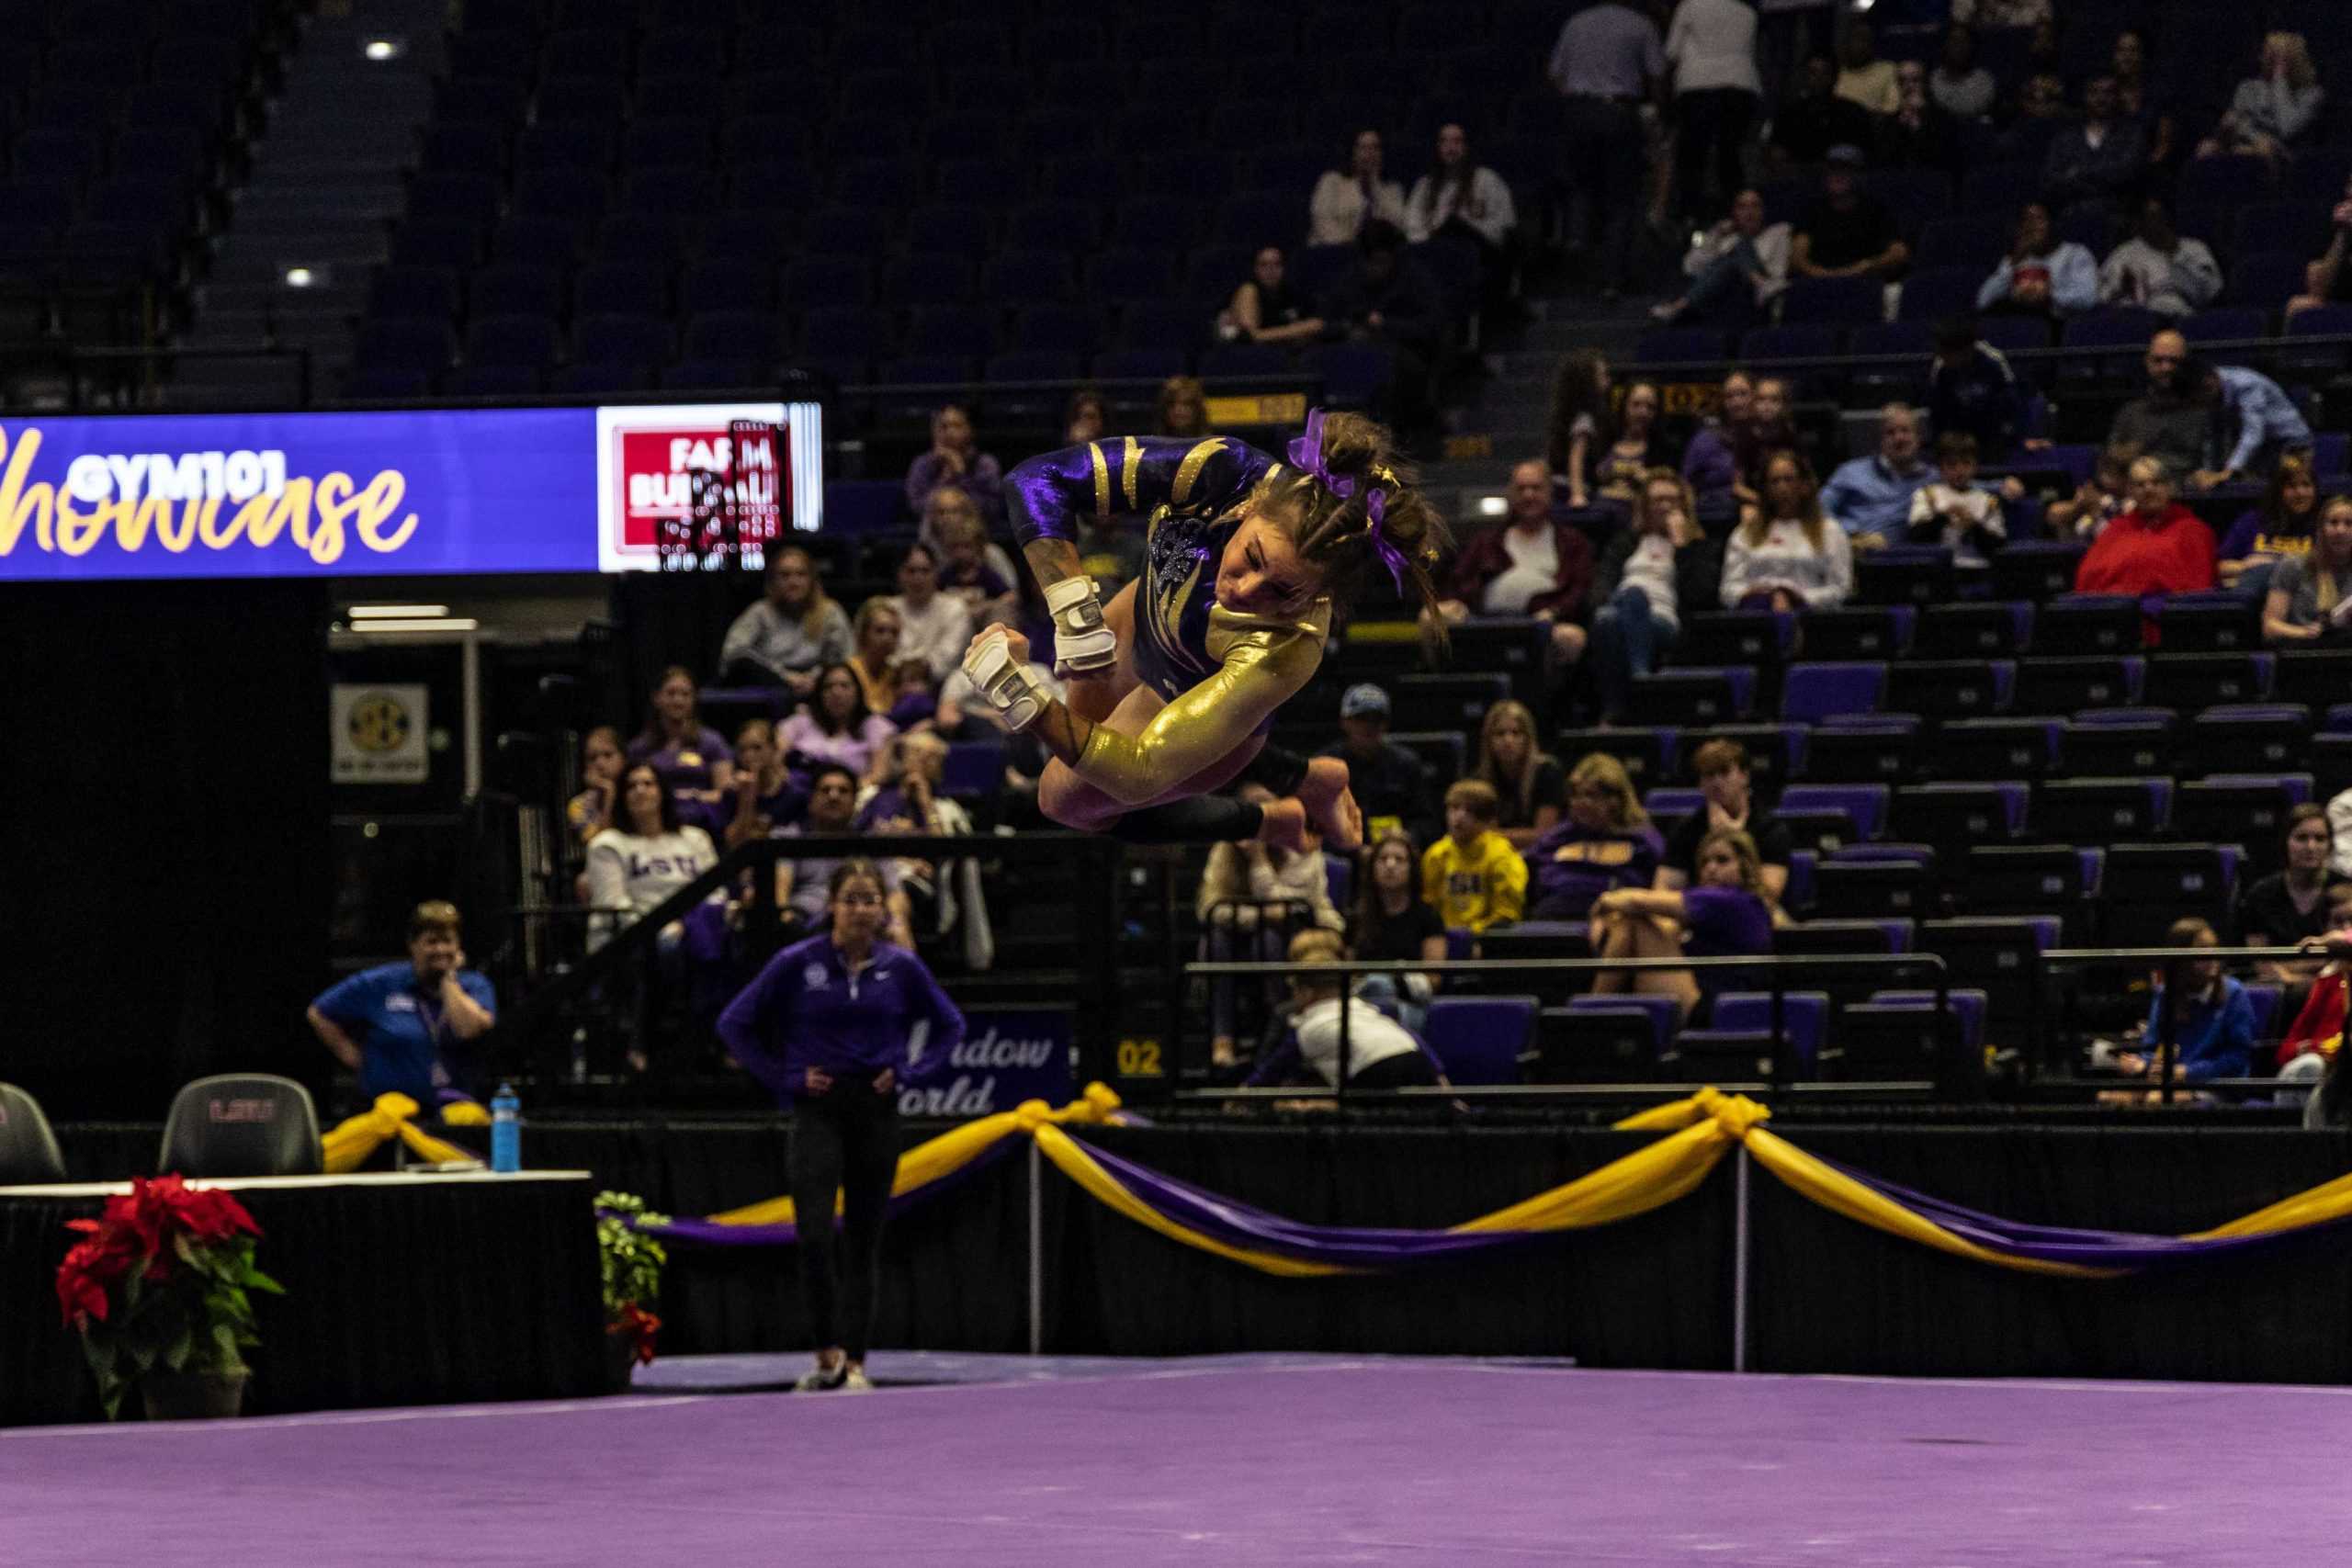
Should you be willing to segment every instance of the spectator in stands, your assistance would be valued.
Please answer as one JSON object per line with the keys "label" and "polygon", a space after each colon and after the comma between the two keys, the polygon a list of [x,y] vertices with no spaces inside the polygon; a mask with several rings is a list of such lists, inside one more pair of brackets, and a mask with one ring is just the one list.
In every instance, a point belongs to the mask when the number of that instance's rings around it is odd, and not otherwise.
{"label": "spectator in stands", "polygon": [[1447,623],[1459,624],[1476,615],[1531,615],[1550,623],[1554,657],[1562,663],[1575,662],[1583,654],[1587,635],[1579,616],[1589,593],[1592,570],[1592,547],[1581,529],[1551,516],[1551,479],[1543,462],[1531,459],[1514,466],[1506,497],[1507,525],[1472,533],[1455,558],[1447,596],[1435,608]]}
{"label": "spectator in stands", "polygon": [[1651,307],[1651,317],[1666,325],[1691,320],[1737,326],[1759,320],[1787,287],[1792,231],[1786,221],[1767,224],[1763,197],[1752,188],[1741,190],[1732,203],[1730,214],[1697,239],[1683,258],[1683,270],[1691,281],[1679,297]]}
{"label": "spectator in stands", "polygon": [[2332,210],[2333,231],[2328,248],[2306,269],[2305,290],[2287,303],[2286,315],[2290,319],[2303,310],[2352,299],[2352,268],[2345,265],[2348,251],[2352,251],[2352,179],[2348,180],[2342,197]]}
{"label": "spectator in stands", "polygon": [[1960,125],[1929,96],[1926,64],[1907,60],[1895,66],[1897,108],[1878,125],[1875,145],[1879,167],[1930,171],[1949,175],[1958,173],[1964,155]]}
{"label": "spectator in stands", "polygon": [[1523,852],[1534,894],[1528,917],[1534,919],[1583,920],[1597,897],[1614,888],[1645,888],[1651,885],[1663,854],[1664,841],[1641,805],[1630,778],[1617,757],[1593,752],[1579,761],[1568,775],[1567,815]]}
{"label": "spectator in stands", "polygon": [[[879,837],[967,837],[975,832],[971,818],[960,803],[942,793],[948,747],[936,734],[922,732],[899,735],[886,750],[881,782],[860,788],[853,830]],[[967,966],[984,971],[992,965],[994,948],[978,864],[965,858],[941,863],[900,855],[892,858],[901,889],[908,894],[910,925],[919,931],[942,935],[961,929]]]}
{"label": "spectator in stands", "polygon": [[1326,323],[1311,311],[1307,301],[1288,283],[1285,254],[1279,245],[1265,245],[1256,253],[1250,276],[1238,284],[1219,321],[1220,336],[1260,344],[1291,345],[1311,343],[1322,335]]}
{"label": "spectator in stands", "polygon": [[1638,499],[1642,480],[1650,469],[1667,464],[1672,453],[1658,426],[1663,400],[1658,386],[1651,381],[1637,381],[1626,389],[1615,435],[1596,468],[1595,478],[1601,494],[1610,500],[1629,504]]}
{"label": "spectator in stands", "polygon": [[1740,478],[1736,454],[1740,433],[1752,419],[1756,381],[1745,369],[1734,368],[1723,378],[1716,412],[1706,416],[1685,449],[1679,474],[1692,488],[1697,497],[1707,502],[1730,501]]}
{"label": "spectator in stands", "polygon": [[2153,335],[2145,358],[2146,392],[2122,405],[2110,428],[2109,444],[2132,443],[2145,456],[2162,459],[2171,473],[2186,474],[2198,470],[2205,463],[2213,412],[2200,370],[2191,363],[2186,337],[2169,327]]}
{"label": "spectator in stands", "polygon": [[1811,469],[1800,454],[1786,450],[1774,453],[1766,462],[1763,504],[1752,510],[1728,540],[1721,588],[1721,602],[1729,608],[1767,608],[1793,612],[1810,608],[1834,608],[1842,604],[1852,589],[1852,543],[1845,527],[1835,518],[1826,516]]}
{"label": "spectator in stands", "polygon": [[2109,305],[2146,309],[2173,318],[2184,318],[2213,302],[2221,294],[2223,281],[2219,265],[2203,242],[2178,234],[2169,198],[2153,194],[2140,203],[2140,220],[2134,236],[2112,252],[2099,270],[2099,299]]}
{"label": "spectator in stands", "polygon": [[1734,447],[1737,476],[1732,495],[1744,505],[1757,505],[1761,500],[1764,464],[1772,452],[1784,449],[1802,452],[1807,444],[1792,419],[1792,387],[1785,378],[1761,375],[1756,381],[1750,418],[1735,431]]}
{"label": "spectator in stands", "polygon": [[[905,947],[895,930],[885,929],[887,873],[862,860],[841,863],[821,892],[817,935],[777,953],[717,1020],[717,1032],[731,1055],[793,1109],[788,1180],[797,1213],[818,1218],[797,1245],[807,1315],[816,1345],[816,1366],[794,1385],[797,1393],[871,1391],[864,1364],[880,1280],[880,1243],[899,1165],[899,1091],[915,1024],[923,1023],[929,1050],[951,1056],[965,1036],[965,1019],[914,953],[880,945],[877,935]],[[835,1194],[839,1195],[841,1261],[838,1279],[833,1262]]]}
{"label": "spectator in stands", "polygon": [[1935,70],[1930,73],[1928,85],[1930,97],[1939,108],[1959,120],[1981,120],[1989,117],[1998,95],[1998,86],[1991,73],[1976,62],[1976,31],[1963,23],[1954,22],[1946,28]]}
{"label": "spectator in stands", "polygon": [[1979,449],[1974,437],[1964,431],[1950,431],[1937,438],[1938,478],[1914,495],[1908,535],[1911,543],[1939,546],[1952,552],[1958,564],[1980,568],[2007,539],[2004,503],[2021,501],[2026,493],[2023,484],[2012,475],[1996,485],[1977,480]]}
{"label": "spectator in stands", "polygon": [[2136,122],[2120,117],[2114,77],[2101,73],[2085,87],[2084,118],[2052,134],[2042,162],[2043,187],[2052,202],[2064,204],[2089,199],[2117,200],[2138,189],[2146,177],[2147,153],[2143,134]]}
{"label": "spectator in stands", "polygon": [[2291,456],[2281,457],[2260,504],[2240,515],[2220,543],[2217,576],[2222,584],[2258,602],[2266,596],[2273,568],[2281,557],[2307,555],[2312,546],[2321,515],[2318,487],[2308,458]]}
{"label": "spectator in stands", "polygon": [[1979,289],[1975,303],[1980,311],[2060,321],[2095,307],[2099,299],[2098,264],[2084,245],[2056,239],[2047,206],[2036,200],[2023,206],[2014,225],[2011,248]]}
{"label": "spectator in stands", "polygon": [[2177,127],[2174,115],[2156,95],[2148,79],[2145,38],[2137,28],[2127,28],[2117,33],[2109,70],[2116,82],[2118,113],[2140,127],[2150,169],[2165,169],[2174,162]]}
{"label": "spectator in stands", "polygon": [[1380,220],[1401,227],[1405,220],[1404,189],[1398,182],[1383,177],[1384,142],[1379,131],[1365,128],[1352,137],[1346,166],[1324,172],[1314,187],[1310,200],[1309,245],[1337,245],[1356,243],[1370,223]]}
{"label": "spectator in stands", "polygon": [[2053,536],[2093,539],[2131,506],[2129,470],[2141,455],[2137,443],[2115,442],[2102,448],[2095,460],[2092,478],[2078,487],[2072,498],[2052,502],[2045,513],[2044,526]]}
{"label": "spectator in stands", "polygon": [[[632,762],[623,775],[618,820],[591,841],[587,864],[588,903],[600,913],[591,920],[590,946],[599,946],[718,863],[718,852],[703,827],[682,822],[676,800],[662,785],[661,773],[648,761]],[[677,953],[684,940],[683,922],[673,921],[660,933],[660,947],[666,955]]]}
{"label": "spectator in stands", "polygon": [[2308,554],[2285,556],[2272,570],[2264,607],[2264,640],[2275,645],[2318,644],[2343,646],[2352,643],[2352,497],[2338,497],[2328,502],[2323,512],[2318,531]]}
{"label": "spectator in stands", "polygon": [[[828,887],[844,861],[839,856],[784,856],[775,864],[775,900],[788,936],[825,929],[829,901]],[[858,778],[851,769],[835,762],[820,763],[809,775],[807,811],[802,820],[775,829],[771,839],[840,838],[854,835]],[[911,904],[901,885],[896,860],[876,862],[884,897],[887,939],[910,952],[916,950],[911,923]]]}
{"label": "spectator in stands", "polygon": [[428,1116],[438,1116],[443,1091],[458,1086],[445,1054],[479,1038],[495,1023],[495,989],[486,976],[465,967],[459,913],[452,903],[434,899],[415,906],[408,923],[408,958],[352,973],[312,1000],[305,1014],[311,1031],[339,1063],[358,1076],[361,1096],[371,1104],[381,1095],[405,1094]]}
{"label": "spectator in stands", "polygon": [[862,603],[852,621],[855,650],[845,663],[856,680],[863,699],[871,712],[887,715],[897,701],[896,666],[899,660],[902,624],[898,613],[887,597],[876,596]]}
{"label": "spectator in stands", "polygon": [[1607,360],[1596,350],[1576,349],[1563,356],[1555,376],[1548,427],[1546,459],[1555,485],[1565,485],[1570,507],[1580,509],[1589,505],[1599,458],[1609,444],[1611,378]]}
{"label": "spectator in stands", "polygon": [[1891,403],[1881,410],[1879,451],[1871,456],[1851,459],[1838,467],[1820,492],[1819,503],[1852,538],[1855,548],[1866,551],[1900,540],[1911,524],[1915,496],[1934,478],[1934,470],[1921,457],[1917,415],[1907,404]]}
{"label": "spectator in stands", "polygon": [[1204,385],[1198,378],[1180,375],[1166,378],[1159,388],[1158,400],[1158,426],[1155,434],[1167,437],[1201,439],[1215,434],[1208,421]]}
{"label": "spectator in stands", "polygon": [[1800,277],[1861,276],[1892,279],[1906,267],[1910,253],[1884,203],[1860,190],[1860,175],[1867,160],[1858,145],[1841,144],[1829,150],[1823,197],[1798,226],[1792,242],[1791,270]]}
{"label": "spectator in stands", "polygon": [[954,487],[971,497],[985,516],[1002,516],[1002,471],[996,457],[978,450],[974,428],[967,409],[950,403],[936,411],[931,421],[932,446],[911,462],[904,483],[910,512],[919,517],[927,515],[927,505],[933,492],[944,487]]}
{"label": "spectator in stands", "polygon": [[1688,481],[1669,468],[1657,468],[1648,473],[1630,526],[1611,535],[1595,576],[1592,595],[1592,665],[1604,724],[1623,723],[1630,709],[1634,679],[1650,674],[1672,649],[1686,616],[1713,610],[1722,576],[1722,552],[1697,522],[1696,499]]}
{"label": "spectator in stands", "polygon": [[716,804],[731,784],[732,753],[722,737],[699,722],[698,688],[692,672],[676,664],[664,670],[655,688],[645,728],[628,744],[628,761],[652,763],[670,793],[704,805]]}
{"label": "spectator in stands", "polygon": [[768,557],[763,576],[764,597],[740,613],[723,638],[719,663],[726,679],[738,684],[779,685],[804,698],[811,687],[817,668],[846,659],[854,647],[846,612],[828,596],[813,558],[803,548],[786,547]]}
{"label": "spectator in stands", "polygon": [[2018,442],[2028,418],[2024,389],[2005,355],[1981,339],[1974,319],[1957,315],[1938,323],[1928,413],[1938,434],[1965,433],[1976,440],[1980,453],[1997,460],[2007,457]]}
{"label": "spectator in stands", "polygon": [[1014,599],[1016,579],[1012,563],[1001,547],[989,541],[977,505],[959,490],[944,489],[935,492],[926,512],[922,540],[938,552],[941,590],[963,602],[977,624],[995,609],[1009,610]]}
{"label": "spectator in stands", "polygon": [[1106,412],[1103,396],[1096,388],[1081,387],[1072,394],[1066,407],[1064,446],[1077,446],[1100,438],[1106,426]]}
{"label": "spectator in stands", "polygon": [[2052,140],[2069,125],[2064,78],[2053,72],[2037,72],[2029,78],[2019,96],[2018,115],[1997,140],[1994,148],[2000,161],[2044,166]]}
{"label": "spectator in stands", "polygon": [[922,660],[934,685],[957,667],[974,632],[969,608],[960,597],[940,592],[940,562],[936,551],[918,541],[903,554],[896,574],[899,592],[884,601],[899,617],[899,655]]}
{"label": "spectator in stands", "polygon": [[[1547,66],[1548,78],[1566,100],[1565,174],[1570,199],[1568,235],[1572,247],[1580,240],[1598,255],[1594,269],[1600,293],[1609,299],[1631,285],[1634,228],[1647,154],[1641,110],[1668,72],[1657,28],[1646,15],[1620,0],[1601,0],[1572,16],[1562,28]],[[1580,207],[1585,220],[1580,229],[1573,220]]]}
{"label": "spectator in stands", "polygon": [[2312,432],[2294,400],[2276,381],[2252,368],[2233,365],[2202,366],[2204,400],[2216,410],[2218,449],[2227,452],[2219,468],[2198,472],[2191,479],[2192,488],[2208,489],[2245,479],[2265,479],[2286,455],[2309,456],[2312,446]]}
{"label": "spectator in stands", "polygon": [[2207,591],[2214,584],[2215,538],[2197,514],[2176,502],[2169,471],[2163,458],[2145,455],[2133,462],[2130,471],[2132,506],[2102,530],[2077,569],[2076,592],[2150,597]]}
{"label": "spectator in stands", "polygon": [[1391,710],[1389,695],[1377,684],[1360,682],[1343,692],[1340,707],[1342,739],[1323,748],[1317,755],[1343,758],[1349,765],[1349,784],[1361,808],[1368,834],[1388,825],[1400,825],[1416,831],[1432,821],[1429,769],[1414,752],[1387,739]]}
{"label": "spectator in stands", "polygon": [[[1318,838],[1309,831],[1306,848],[1297,852],[1255,840],[1213,845],[1196,895],[1196,918],[1202,924],[1204,958],[1214,963],[1277,961],[1295,932],[1308,925],[1336,932],[1346,923],[1329,899],[1327,870]],[[1212,1065],[1225,1068],[1235,1062],[1238,987],[1232,976],[1217,976],[1209,983]],[[1242,800],[1263,807],[1276,797],[1264,784],[1244,784],[1237,793]],[[1271,992],[1280,989],[1270,978],[1263,988]]]}
{"label": "spectator in stands", "polygon": [[1718,199],[1727,202],[1744,187],[1743,155],[1761,101],[1762,86],[1756,58],[1758,18],[1754,8],[1739,0],[1679,0],[1668,30],[1664,54],[1673,69],[1676,124],[1676,181],[1683,211],[1693,214],[1723,210],[1705,202],[1706,178],[1711,152],[1720,188]]}
{"label": "spectator in stands", "polygon": [[798,819],[805,812],[806,795],[793,785],[773,724],[765,718],[751,718],[739,726],[735,740],[737,763],[733,793],[721,823],[722,841],[728,850],[771,836],[775,828]]}
{"label": "spectator in stands", "polygon": [[[1311,1068],[1320,1083],[1335,1087],[1342,1080],[1340,1055],[1344,1038],[1346,1080],[1351,1089],[1387,1089],[1446,1084],[1434,1059],[1409,1029],[1369,1006],[1360,1007],[1346,998],[1344,979],[1299,973],[1289,976],[1290,1025],[1283,1045],[1260,1062],[1246,1081],[1248,1088],[1286,1083],[1303,1068]],[[1340,938],[1328,931],[1301,931],[1288,944],[1287,960],[1295,964],[1337,964],[1347,954]]]}
{"label": "spectator in stands", "polygon": [[[2240,942],[2246,947],[2287,947],[2324,935],[2333,928],[2332,916],[2339,880],[2331,873],[2335,837],[2324,806],[2305,801],[2291,807],[2285,821],[2285,868],[2251,883],[2242,894],[2235,915]],[[2264,980],[2300,989],[2317,972],[2317,963],[2301,961],[2265,961],[2261,967]],[[2285,1010],[2290,1016],[2301,1008],[2301,995]]]}
{"label": "spectator in stands", "polygon": [[1777,908],[1788,880],[1794,841],[1786,825],[1754,801],[1747,751],[1740,742],[1725,738],[1704,742],[1692,754],[1691,766],[1705,798],[1704,808],[1684,817],[1666,838],[1664,853],[1653,884],[1658,891],[1674,892],[1689,887],[1696,877],[1700,850],[1706,838],[1725,830],[1746,833],[1755,847],[1758,863],[1758,891]]}
{"label": "spectator in stands", "polygon": [[1538,748],[1534,716],[1526,705],[1512,699],[1491,704],[1481,725],[1477,755],[1468,776],[1484,780],[1495,788],[1499,802],[1498,826],[1515,850],[1521,851],[1557,822],[1565,801],[1565,778],[1558,761]]}
{"label": "spectator in stands", "polygon": [[1517,219],[1510,189],[1499,175],[1471,158],[1464,126],[1450,122],[1440,128],[1432,168],[1417,181],[1406,204],[1404,228],[1409,242],[1417,244],[1445,236],[1474,243],[1478,252],[1482,313],[1491,317],[1509,293]]}
{"label": "spectator in stands", "polygon": [[581,850],[613,820],[616,793],[626,759],[616,728],[601,725],[590,730],[582,741],[582,790],[566,804],[566,820],[576,846]]}
{"label": "spectator in stands", "polygon": [[2265,37],[2261,51],[2259,75],[2240,82],[2231,105],[2212,134],[2199,143],[2196,154],[2201,158],[2231,153],[2254,153],[2276,164],[2289,156],[2305,139],[2318,116],[2324,95],[2302,34],[2275,30]]}
{"label": "spectator in stands", "polygon": [[[2185,996],[2169,1027],[2174,1040],[2175,1083],[2194,1084],[2219,1077],[2242,1077],[2250,1074],[2255,1036],[2252,1003],[2241,981],[2224,975],[2221,959],[2186,961],[2179,968]],[[2160,1079],[2168,1001],[2162,970],[2157,971],[2150,1015],[2142,1029],[2142,1050],[2119,1055],[2117,1068],[2127,1076]],[[2167,933],[2167,946],[2219,948],[2219,938],[2210,924],[2200,919],[2189,918],[2176,921]]]}
{"label": "spectator in stands", "polygon": [[878,777],[878,766],[885,747],[897,730],[887,718],[872,711],[854,667],[847,662],[824,667],[812,695],[785,723],[777,734],[789,768],[806,774],[819,762],[834,762],[851,769],[861,781]]}
{"label": "spectator in stands", "polygon": [[1853,103],[1876,118],[1894,114],[1899,102],[1894,64],[1875,56],[1874,34],[1869,24],[1858,16],[1848,21],[1839,42],[1839,70],[1835,87],[1836,95]]}
{"label": "spectator in stands", "polygon": [[2348,1000],[2352,1000],[2352,881],[2335,884],[2334,911],[2337,925],[2327,936],[2307,940],[2303,945],[2313,955],[2326,960],[2312,978],[2303,1003],[2283,1033],[2276,1056],[2278,1079],[2287,1083],[2321,1081],[2306,1105],[2304,1124],[2307,1129],[2341,1126],[2352,1121],[2352,1084],[2346,1080],[2344,1043]]}
{"label": "spectator in stands", "polygon": [[[1434,906],[1419,897],[1417,884],[1419,854],[1410,835],[1398,828],[1378,836],[1370,845],[1356,881],[1356,895],[1346,934],[1351,953],[1360,961],[1443,962],[1447,952],[1445,928]],[[1403,968],[1395,972],[1361,976],[1354,995],[1395,1015],[1408,1028],[1418,1032],[1425,1021],[1427,1006],[1442,980],[1438,974]]]}
{"label": "spectator in stands", "polygon": [[[1498,924],[1515,922],[1521,917],[1527,888],[1527,863],[1495,827],[1499,805],[1494,787],[1481,780],[1464,779],[1448,787],[1444,799],[1445,832],[1421,858],[1422,900],[1434,909],[1444,927],[1477,933]],[[1367,834],[1385,832],[1372,827],[1367,814]]]}
{"label": "spectator in stands", "polygon": [[1434,379],[1444,368],[1452,321],[1442,288],[1419,260],[1406,254],[1403,231],[1383,220],[1367,225],[1357,243],[1356,264],[1334,284],[1321,310],[1328,328],[1335,326],[1350,339],[1385,347],[1392,360],[1387,390],[1389,422],[1410,431],[1423,428],[1434,412]]}
{"label": "spectator in stands", "polygon": [[1836,92],[1838,67],[1827,55],[1815,54],[1806,60],[1798,95],[1781,105],[1774,116],[1769,150],[1781,172],[1824,163],[1834,150],[1844,145],[1859,149],[1874,139],[1874,123],[1867,110]]}
{"label": "spectator in stands", "polygon": [[[1756,843],[1746,832],[1726,828],[1707,830],[1695,846],[1695,885],[1678,889],[1624,887],[1603,893],[1593,904],[1588,938],[1596,957],[1613,958],[1763,956],[1770,953],[1777,908],[1765,889],[1764,870]],[[1742,966],[1684,970],[1604,970],[1595,974],[1595,995],[1632,993],[1671,996],[1679,1006],[1683,1026],[1702,1026],[1711,1018],[1716,996],[1756,987],[1758,972]]]}

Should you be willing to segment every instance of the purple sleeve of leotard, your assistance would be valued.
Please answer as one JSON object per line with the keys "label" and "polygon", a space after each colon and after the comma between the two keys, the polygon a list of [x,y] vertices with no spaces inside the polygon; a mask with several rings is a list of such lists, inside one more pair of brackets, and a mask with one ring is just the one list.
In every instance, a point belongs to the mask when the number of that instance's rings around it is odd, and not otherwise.
{"label": "purple sleeve of leotard", "polygon": [[1243,498],[1276,460],[1230,437],[1182,438],[1108,437],[1031,458],[1016,467],[1005,479],[1008,510],[1017,540],[1023,545],[1041,537],[1076,541],[1084,518],[1149,514],[1163,503],[1221,513]]}

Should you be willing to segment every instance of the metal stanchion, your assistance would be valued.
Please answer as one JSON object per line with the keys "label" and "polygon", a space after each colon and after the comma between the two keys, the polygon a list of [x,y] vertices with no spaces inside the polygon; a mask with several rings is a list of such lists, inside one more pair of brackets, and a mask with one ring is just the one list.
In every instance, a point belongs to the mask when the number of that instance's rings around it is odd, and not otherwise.
{"label": "metal stanchion", "polygon": [[1034,1134],[1028,1147],[1028,1303],[1029,1353],[1034,1357],[1042,1355],[1044,1301],[1043,1219],[1041,1181],[1043,1160]]}
{"label": "metal stanchion", "polygon": [[1749,1270],[1751,1239],[1749,1189],[1750,1159],[1744,1145],[1735,1151],[1736,1167],[1735,1173],[1736,1201],[1734,1251],[1732,1371],[1743,1374],[1747,1369]]}

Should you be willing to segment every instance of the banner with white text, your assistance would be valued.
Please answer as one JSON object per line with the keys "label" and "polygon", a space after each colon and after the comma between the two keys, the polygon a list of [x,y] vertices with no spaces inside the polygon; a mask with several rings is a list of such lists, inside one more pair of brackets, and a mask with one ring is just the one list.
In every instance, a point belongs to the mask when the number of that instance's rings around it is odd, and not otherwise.
{"label": "banner with white text", "polygon": [[817,403],[751,403],[549,409],[0,418],[0,581],[758,569],[780,532],[814,532],[821,523],[821,411]]}

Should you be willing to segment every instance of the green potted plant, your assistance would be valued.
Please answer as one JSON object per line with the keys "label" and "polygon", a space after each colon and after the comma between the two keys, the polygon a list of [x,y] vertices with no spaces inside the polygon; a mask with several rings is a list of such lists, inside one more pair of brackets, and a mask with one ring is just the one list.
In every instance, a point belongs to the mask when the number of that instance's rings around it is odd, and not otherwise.
{"label": "green potted plant", "polygon": [[650,1363],[655,1358],[655,1340],[662,1324],[652,1310],[658,1304],[662,1271],[666,1263],[666,1250],[659,1241],[634,1227],[667,1224],[667,1216],[649,1212],[642,1199],[633,1194],[606,1190],[595,1197],[609,1372],[616,1392],[628,1389],[634,1366]]}
{"label": "green potted plant", "polygon": [[130,1193],[108,1198],[99,1217],[66,1222],[86,1238],[72,1247],[56,1273],[56,1289],[67,1325],[78,1329],[107,1418],[116,1418],[125,1393],[139,1388],[150,1420],[238,1415],[251,1371],[242,1352],[259,1344],[249,1291],[282,1293],[281,1287],[254,1265],[259,1226],[233,1196],[216,1189],[191,1189],[176,1174],[132,1181]]}

